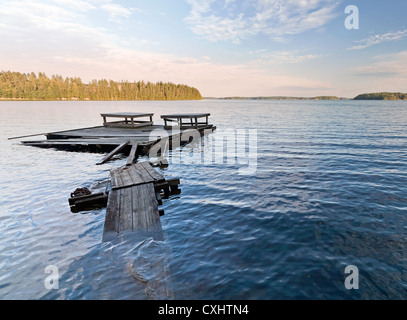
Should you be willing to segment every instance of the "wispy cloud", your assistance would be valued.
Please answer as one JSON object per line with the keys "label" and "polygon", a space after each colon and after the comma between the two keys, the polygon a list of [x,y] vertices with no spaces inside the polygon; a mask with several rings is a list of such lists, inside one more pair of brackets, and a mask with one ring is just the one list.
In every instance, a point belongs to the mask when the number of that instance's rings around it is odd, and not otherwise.
{"label": "wispy cloud", "polygon": [[407,29],[395,32],[391,32],[383,34],[378,34],[359,41],[355,41],[355,43],[359,43],[360,44],[349,48],[348,50],[360,50],[385,42],[393,41],[397,40],[401,40],[407,37]]}
{"label": "wispy cloud", "polygon": [[87,11],[96,9],[96,7],[91,3],[87,1],[81,0],[52,0],[51,2],[55,4],[60,5],[73,10],[86,12]]}
{"label": "wispy cloud", "polygon": [[399,77],[407,79],[407,51],[403,51],[398,53],[392,54],[386,54],[377,56],[373,58],[373,62],[367,65],[354,68],[352,70],[356,75],[363,76],[372,77],[378,77],[381,81],[385,77]]}
{"label": "wispy cloud", "polygon": [[[407,50],[392,54],[386,54],[375,56],[370,64],[358,67],[352,69],[353,74],[359,77],[358,83],[363,83],[362,89],[368,92],[380,92],[384,91],[397,92],[395,91],[405,92],[407,85]],[[363,77],[363,81],[360,81],[360,77]]]}
{"label": "wispy cloud", "polygon": [[[85,82],[98,77],[116,80],[124,80],[166,81],[189,84],[200,89],[203,95],[212,96],[230,96],[238,93],[244,95],[276,95],[286,93],[281,88],[293,87],[314,89],[329,88],[325,82],[303,76],[270,75],[262,68],[247,64],[230,63],[226,64],[212,61],[210,57],[200,58],[150,51],[137,49],[131,45],[122,45],[123,38],[104,28],[89,25],[86,12],[60,4],[47,2],[47,4],[23,0],[18,1],[0,2],[0,36],[2,40],[2,50],[0,50],[0,60],[4,69],[23,72],[37,71],[41,71],[47,74],[61,74],[65,76],[80,76]],[[108,2],[92,1],[93,5],[97,8]],[[129,39],[133,42],[143,39]]]}
{"label": "wispy cloud", "polygon": [[111,21],[117,22],[121,23],[122,19],[126,19],[130,17],[132,14],[132,9],[127,8],[121,5],[112,3],[107,3],[100,6],[100,8],[108,14],[110,22]]}
{"label": "wispy cloud", "polygon": [[292,64],[296,64],[304,62],[309,60],[313,60],[321,57],[323,55],[317,54],[302,54],[298,51],[280,51],[272,52],[262,51],[258,51],[259,59],[255,60],[255,64],[268,65]]}
{"label": "wispy cloud", "polygon": [[335,10],[341,1],[335,0],[289,0],[285,1],[275,0],[256,0],[252,1],[224,0],[223,6],[219,6],[219,1],[209,0],[186,0],[191,6],[191,10],[189,15],[185,20],[190,29],[199,36],[212,42],[225,41],[240,42],[241,40],[257,34],[264,34],[275,40],[280,40],[289,35],[298,34],[323,27],[327,23],[335,17]]}

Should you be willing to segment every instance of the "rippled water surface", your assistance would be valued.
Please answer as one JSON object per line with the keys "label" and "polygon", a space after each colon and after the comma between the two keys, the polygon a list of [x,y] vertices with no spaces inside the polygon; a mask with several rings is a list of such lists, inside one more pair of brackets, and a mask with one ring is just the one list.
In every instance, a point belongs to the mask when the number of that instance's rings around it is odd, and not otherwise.
{"label": "rippled water surface", "polygon": [[[207,101],[189,102],[0,102],[0,171],[0,299],[159,299],[164,280],[176,299],[407,299],[407,102],[305,101]],[[71,214],[67,200],[71,192],[78,187],[90,187],[107,179],[111,168],[123,165],[126,161],[125,156],[101,166],[95,166],[104,154],[76,153],[21,146],[17,140],[9,141],[7,137],[100,125],[100,112],[154,112],[156,124],[161,122],[159,115],[167,113],[211,112],[211,121],[219,130],[202,141],[202,152],[210,152],[210,140],[227,128],[240,129],[257,129],[257,171],[250,175],[239,175],[240,163],[173,161],[167,169],[158,169],[165,177],[180,177],[182,194],[164,202],[165,215],[161,219],[165,236],[163,240],[130,238],[120,243],[102,243],[105,209],[92,211],[87,214]],[[359,290],[348,291],[345,287],[345,268],[349,265],[358,266],[360,273]],[[44,281],[48,275],[44,269],[50,265],[58,266],[60,277],[58,290],[46,290]],[[180,150],[170,152],[170,160],[178,157]]]}

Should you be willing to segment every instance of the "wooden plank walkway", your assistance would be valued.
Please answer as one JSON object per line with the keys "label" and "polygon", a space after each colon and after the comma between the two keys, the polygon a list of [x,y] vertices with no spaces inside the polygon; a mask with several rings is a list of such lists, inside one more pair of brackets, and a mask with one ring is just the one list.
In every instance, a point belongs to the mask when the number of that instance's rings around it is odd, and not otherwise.
{"label": "wooden plank walkway", "polygon": [[[103,234],[103,242],[119,240],[130,238],[133,241],[137,241],[138,245],[143,245],[152,239],[156,241],[164,241],[164,237],[158,207],[155,190],[155,184],[166,180],[157,172],[153,169],[148,162],[133,164],[117,169],[111,171],[111,177],[112,189],[109,193],[108,203]],[[136,280],[145,285],[146,298],[150,300],[163,300],[174,299],[174,293],[172,287],[171,273],[169,269],[167,253],[164,245],[150,247],[152,256],[144,265],[137,261],[137,260],[130,265],[128,270],[131,276]],[[145,268],[153,271],[149,274],[145,275]],[[148,277],[151,273],[153,277]]]}
{"label": "wooden plank walkway", "polygon": [[142,162],[131,165],[118,168],[111,171],[111,184],[112,190],[126,188],[142,184],[153,183],[157,183],[164,182],[165,178],[152,168],[150,164],[146,162]]}
{"label": "wooden plank walkway", "polygon": [[165,182],[165,179],[146,162],[122,167],[111,171],[111,181],[112,189],[109,194],[103,236],[103,241],[111,241],[118,238],[125,232],[136,232],[145,237],[158,234],[162,232],[160,217],[154,184]]}

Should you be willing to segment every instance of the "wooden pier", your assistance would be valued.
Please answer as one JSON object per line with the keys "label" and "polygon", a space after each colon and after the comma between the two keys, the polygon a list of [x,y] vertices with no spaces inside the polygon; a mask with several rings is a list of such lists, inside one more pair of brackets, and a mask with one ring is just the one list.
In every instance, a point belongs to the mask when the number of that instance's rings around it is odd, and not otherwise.
{"label": "wooden pier", "polygon": [[[208,118],[210,114],[201,114],[167,115],[161,117],[165,120],[165,125],[155,125],[152,120],[153,114],[127,113],[105,113],[100,115],[103,117],[103,125],[101,126],[37,134],[46,136],[46,140],[41,140],[21,141],[23,145],[44,148],[53,148],[68,151],[81,152],[110,153],[103,159],[97,164],[103,164],[112,159],[116,154],[121,153],[128,155],[133,154],[134,159],[139,155],[146,155],[152,147],[164,139],[168,141],[169,149],[172,145],[172,141],[190,133],[198,131],[202,135],[208,132],[212,132],[216,127],[208,123]],[[124,118],[122,121],[112,122],[107,122],[106,117]],[[149,121],[135,121],[141,117],[148,117]],[[169,126],[168,122],[175,121],[174,119],[179,122],[174,126]],[[20,139],[37,135],[29,135],[27,136],[15,137],[9,139]],[[205,122],[197,122],[201,118],[205,118]],[[191,122],[186,123],[184,119],[189,119]]]}
{"label": "wooden pier", "polygon": [[[212,132],[216,127],[208,123],[209,113],[178,114],[160,116],[165,121],[164,125],[154,125],[153,120],[153,113],[119,112],[121,113],[102,113],[103,125],[94,127],[85,128],[38,134],[46,136],[46,140],[22,141],[23,145],[45,148],[52,148],[72,151],[99,152],[105,152],[109,153],[97,165],[104,164],[111,160],[120,152],[128,155],[126,166],[111,171],[111,190],[102,193],[69,198],[69,202],[73,212],[79,211],[88,205],[107,205],[106,219],[104,228],[103,241],[119,237],[124,232],[155,232],[161,230],[160,217],[164,212],[158,210],[158,205],[162,203],[160,192],[162,192],[164,197],[179,193],[179,179],[166,180],[146,162],[133,164],[137,161],[137,155],[146,155],[151,149],[158,155],[157,149],[163,148],[158,143],[165,140],[164,146],[171,148],[173,140],[180,139],[184,134],[187,138],[198,131],[202,135],[208,132]],[[121,118],[121,121],[108,122],[107,118]],[[30,135],[23,137],[17,137],[9,139],[20,139],[37,135]],[[169,126],[167,122],[177,122],[176,126]],[[148,120],[138,120],[146,116]],[[163,166],[163,162],[155,162]],[[203,117],[204,121],[199,122]]]}
{"label": "wooden pier", "polygon": [[[97,164],[101,165],[113,160],[117,154],[122,153],[128,155],[126,165],[119,168],[115,168],[110,171],[110,188],[106,188],[104,192],[93,194],[87,192],[81,193],[84,188],[79,188],[79,195],[72,193],[69,202],[72,212],[78,212],[96,207],[107,207],[102,239],[103,242],[118,241],[127,236],[141,244],[149,238],[160,241],[164,240],[160,216],[164,215],[164,211],[159,209],[163,199],[180,193],[179,185],[180,179],[166,179],[152,167],[169,165],[161,159],[152,163],[146,162],[137,163],[137,155],[148,155],[153,150],[156,156],[160,154],[156,149],[163,153],[162,147],[169,148],[182,145],[182,137],[188,140],[198,132],[202,135],[212,132],[216,127],[208,123],[209,114],[183,114],[161,116],[165,125],[155,125],[152,120],[153,114],[130,113],[108,113],[100,114],[103,118],[103,126],[93,127],[38,134],[46,136],[46,140],[22,141],[23,145],[44,148],[51,148],[79,152],[100,152],[107,153]],[[160,258],[159,262],[154,265],[158,271],[157,279],[148,281],[140,276],[136,265],[132,265],[130,272],[133,278],[145,284],[148,298],[173,299],[174,295],[171,289],[171,282],[166,259]],[[119,121],[108,122],[109,117],[123,119]],[[38,135],[30,135],[9,139],[20,139]],[[148,120],[140,121],[141,117],[148,117]],[[169,126],[170,122],[176,122],[175,126]]]}

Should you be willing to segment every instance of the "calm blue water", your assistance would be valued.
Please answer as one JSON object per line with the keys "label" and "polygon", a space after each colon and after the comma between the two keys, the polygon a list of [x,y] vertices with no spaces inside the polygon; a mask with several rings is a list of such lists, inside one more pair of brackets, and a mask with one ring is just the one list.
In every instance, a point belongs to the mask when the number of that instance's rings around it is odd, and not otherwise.
{"label": "calm blue water", "polygon": [[[176,299],[407,299],[407,102],[305,101],[209,101],[188,102],[0,102],[0,171],[0,299],[157,299],[164,273]],[[90,212],[86,215],[70,213],[67,198],[74,189],[105,181],[111,168],[123,165],[127,160],[123,157],[102,166],[94,165],[104,156],[100,154],[76,153],[21,146],[18,141],[7,141],[8,137],[98,125],[102,122],[99,113],[120,111],[153,112],[158,123],[160,114],[184,112],[211,112],[211,123],[218,125],[218,133],[203,139],[202,150],[207,151],[211,140],[226,128],[257,129],[257,171],[250,176],[239,175],[240,164],[198,163],[174,163],[159,172],[168,177],[180,177],[182,194],[166,201],[163,206],[167,215],[161,218],[166,241],[129,239],[120,243],[101,243],[105,209]],[[346,290],[344,269],[349,265],[358,266],[360,273],[359,290]],[[44,271],[48,265],[58,266],[60,277],[58,290],[47,290],[43,283],[48,275]],[[170,155],[170,160],[178,157],[180,150],[174,150]]]}

